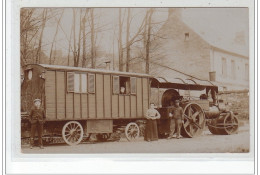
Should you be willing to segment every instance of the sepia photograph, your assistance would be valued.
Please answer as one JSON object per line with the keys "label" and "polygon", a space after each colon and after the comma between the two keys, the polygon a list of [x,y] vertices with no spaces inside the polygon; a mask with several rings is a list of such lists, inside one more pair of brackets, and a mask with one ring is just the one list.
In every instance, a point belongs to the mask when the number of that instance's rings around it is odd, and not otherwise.
{"label": "sepia photograph", "polygon": [[245,7],[188,7],[138,8],[122,7],[114,8],[84,7],[80,8],[72,7],[22,7],[20,11],[20,87],[16,87],[20,92],[20,130],[21,154],[80,154],[113,153],[239,153],[246,154],[252,152],[250,142],[250,131],[252,127],[250,121],[254,114],[249,114],[250,103],[249,72],[251,65],[249,57],[249,9]]}

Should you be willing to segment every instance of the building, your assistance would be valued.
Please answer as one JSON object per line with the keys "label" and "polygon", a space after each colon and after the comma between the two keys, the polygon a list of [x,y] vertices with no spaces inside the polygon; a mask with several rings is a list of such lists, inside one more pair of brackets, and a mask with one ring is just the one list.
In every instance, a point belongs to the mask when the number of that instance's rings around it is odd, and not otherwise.
{"label": "building", "polygon": [[[174,76],[177,77],[186,78],[190,75],[205,80],[213,80],[220,88],[220,90],[243,90],[249,88],[249,64],[248,47],[244,45],[245,37],[239,32],[237,38],[237,43],[218,42],[218,40],[211,40],[199,33],[193,30],[192,26],[185,23],[182,19],[181,13],[182,9],[180,8],[170,8],[167,20],[158,32],[157,35],[165,39],[159,39],[152,41],[151,48],[159,47],[151,54],[152,65],[150,66],[151,70],[151,74],[158,76],[169,77],[169,79]],[[161,67],[158,65],[165,65],[172,68],[172,70]],[[173,69],[177,70],[176,75],[172,71]]]}

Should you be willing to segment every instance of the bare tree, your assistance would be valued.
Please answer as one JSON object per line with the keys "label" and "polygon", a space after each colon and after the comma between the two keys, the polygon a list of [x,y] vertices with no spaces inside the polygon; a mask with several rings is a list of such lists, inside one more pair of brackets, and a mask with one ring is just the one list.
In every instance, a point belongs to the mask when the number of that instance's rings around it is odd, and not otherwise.
{"label": "bare tree", "polygon": [[151,27],[152,29],[151,23],[153,12],[154,12],[152,8],[151,8],[149,12],[148,18],[147,33],[146,48],[146,71],[145,71],[148,75],[149,73],[149,69],[150,55],[149,56],[150,50],[150,45],[151,31]]}
{"label": "bare tree", "polygon": [[119,27],[119,31],[118,33],[119,37],[118,44],[119,60],[119,71],[123,71],[123,56],[122,41],[122,29],[123,23],[121,15],[122,16],[121,8],[119,8],[119,25],[118,23]]}
{"label": "bare tree", "polygon": [[82,67],[86,67],[86,58],[87,60],[86,53],[86,19],[87,21],[86,17],[88,12],[88,8],[87,10],[86,8],[84,16],[82,20],[82,24],[83,38],[83,50],[82,63]]}
{"label": "bare tree", "polygon": [[147,17],[148,13],[146,13],[145,18],[144,16],[143,20],[136,33],[130,38],[130,29],[131,21],[133,18],[131,20],[131,11],[129,7],[128,9],[128,13],[126,30],[126,71],[129,72],[130,58],[131,47],[136,41],[138,37],[139,36],[140,36],[143,30],[146,26]]}
{"label": "bare tree", "polygon": [[55,60],[55,58],[52,62],[52,55],[54,43],[56,44],[55,41],[56,43],[56,38],[58,33],[59,25],[63,15],[64,11],[64,10],[63,8],[60,16],[58,20],[57,20],[55,16],[55,18],[57,22],[56,30],[55,33],[51,46],[50,55],[49,60],[49,64],[52,64]]}
{"label": "bare tree", "polygon": [[90,13],[90,17],[91,23],[90,21],[91,31],[91,67],[94,68],[95,68],[95,42],[96,44],[95,37],[95,30],[94,15],[94,10],[95,9],[91,8]]}
{"label": "bare tree", "polygon": [[41,54],[41,50],[42,42],[43,32],[45,27],[47,16],[47,9],[43,9],[42,16],[42,23],[40,36],[38,46],[36,58],[36,63],[40,63]]}

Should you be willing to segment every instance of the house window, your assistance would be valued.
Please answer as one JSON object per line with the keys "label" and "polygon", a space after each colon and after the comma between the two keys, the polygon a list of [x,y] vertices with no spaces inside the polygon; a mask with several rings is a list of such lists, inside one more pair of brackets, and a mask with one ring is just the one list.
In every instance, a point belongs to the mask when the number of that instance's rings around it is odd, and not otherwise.
{"label": "house window", "polygon": [[223,57],[222,60],[222,76],[225,77],[227,76],[227,62],[226,58]]}
{"label": "house window", "polygon": [[68,92],[83,93],[87,93],[87,74],[83,74],[71,72],[68,72],[67,75],[67,90]]}
{"label": "house window", "polygon": [[91,93],[95,93],[95,74],[88,74],[88,86],[89,84],[88,88],[88,92]]}
{"label": "house window", "polygon": [[234,60],[231,60],[231,73],[232,79],[236,79],[236,75],[235,62]]}
{"label": "house window", "polygon": [[131,77],[131,84],[130,82],[131,86],[131,94],[136,94],[136,77]]}
{"label": "house window", "polygon": [[245,64],[245,79],[248,80],[249,80],[249,65],[247,64]]}
{"label": "house window", "polygon": [[119,94],[119,76],[113,76],[113,93],[115,94]]}
{"label": "house window", "polygon": [[189,33],[185,33],[185,41],[188,41],[189,39]]}

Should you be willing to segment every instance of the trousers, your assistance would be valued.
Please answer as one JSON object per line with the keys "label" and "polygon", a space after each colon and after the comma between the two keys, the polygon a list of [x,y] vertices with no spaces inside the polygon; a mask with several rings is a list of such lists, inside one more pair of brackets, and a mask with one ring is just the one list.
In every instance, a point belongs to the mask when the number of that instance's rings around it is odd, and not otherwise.
{"label": "trousers", "polygon": [[41,146],[43,145],[42,142],[43,125],[43,123],[39,122],[37,122],[35,123],[32,123],[31,126],[31,131],[30,144],[33,145],[34,145],[34,139],[36,131],[37,129],[38,137],[39,146]]}
{"label": "trousers", "polygon": [[178,138],[180,136],[180,132],[182,125],[182,120],[180,119],[171,119],[170,124],[170,132],[169,136],[173,136],[173,135],[176,130],[176,134]]}

